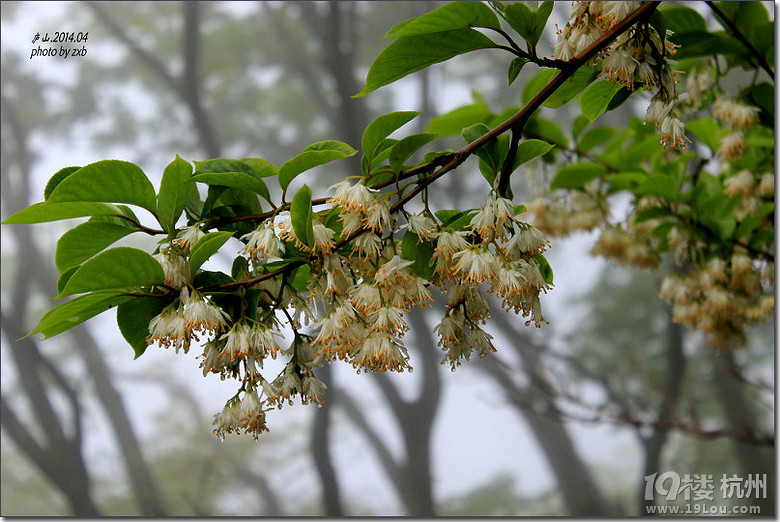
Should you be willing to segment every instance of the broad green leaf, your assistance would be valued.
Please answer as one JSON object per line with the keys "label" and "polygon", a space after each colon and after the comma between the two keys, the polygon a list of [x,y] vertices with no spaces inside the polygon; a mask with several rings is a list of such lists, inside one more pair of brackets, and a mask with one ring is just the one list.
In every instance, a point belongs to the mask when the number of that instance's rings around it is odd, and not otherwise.
{"label": "broad green leaf", "polygon": [[[509,136],[503,135],[491,140],[475,151],[475,154],[479,159],[480,170],[492,188],[494,184],[497,173],[502,169],[507,153],[509,146]],[[489,131],[489,128],[483,124],[477,124],[462,130],[462,136],[467,142],[471,143]]]}
{"label": "broad green leaf", "polygon": [[74,266],[67,269],[63,272],[60,275],[57,282],[57,293],[60,294],[63,290],[70,279],[80,266]]}
{"label": "broad green leaf", "polygon": [[56,172],[49,180],[44,190],[44,200],[48,200],[49,196],[59,183],[71,174],[82,168],[77,166],[72,166],[70,167],[66,167]]}
{"label": "broad green leaf", "polygon": [[423,69],[433,64],[442,62],[461,54],[474,50],[493,47],[496,45],[492,40],[475,29],[467,28],[399,38],[388,45],[377,57],[371,66],[368,73],[365,86],[355,97],[360,97],[410,74]]}
{"label": "broad green leaf", "polygon": [[362,136],[362,144],[363,154],[371,161],[375,156],[381,143],[392,133],[416,117],[421,112],[415,111],[399,111],[382,115],[375,119],[367,126]]}
{"label": "broad green leaf", "polygon": [[249,174],[237,172],[227,172],[223,173],[205,173],[196,175],[192,177],[192,182],[204,183],[210,186],[216,186],[227,187],[251,191],[263,197],[266,201],[270,200],[270,194],[266,185],[263,180]]}
{"label": "broad green leaf", "polygon": [[539,266],[540,272],[544,280],[547,284],[552,285],[553,283],[553,271],[549,263],[545,257],[541,253],[537,253],[535,258]]}
{"label": "broad green leaf", "polygon": [[503,11],[504,17],[514,30],[527,41],[532,41],[535,25],[535,17],[534,13],[528,6],[521,2],[517,2],[506,5]]}
{"label": "broad green leaf", "polygon": [[528,135],[536,137],[560,147],[567,147],[569,144],[569,139],[564,133],[560,125],[554,120],[544,118],[534,115],[529,120],[525,125],[524,130]]}
{"label": "broad green leaf", "polygon": [[719,149],[721,140],[729,133],[724,129],[712,117],[705,117],[687,122],[685,126],[687,131],[695,135],[699,141],[708,146],[711,150],[716,151]]}
{"label": "broad green leaf", "polygon": [[636,190],[636,194],[650,196],[658,196],[668,201],[672,201],[676,200],[679,193],[679,186],[674,177],[670,175],[662,174],[656,174],[645,179]]}
{"label": "broad green leaf", "polygon": [[224,244],[233,234],[233,232],[225,231],[220,231],[207,234],[203,236],[191,247],[189,263],[191,276],[194,276],[200,266],[221,248]]}
{"label": "broad green leaf", "polygon": [[604,126],[605,127],[596,127],[589,130],[579,139],[578,146],[578,150],[581,152],[588,152],[595,147],[603,144],[613,138],[618,131],[616,128]]}
{"label": "broad green leaf", "polygon": [[229,187],[252,191],[269,201],[271,196],[265,182],[260,178],[274,175],[278,172],[275,166],[270,163],[258,158],[249,158],[248,162],[224,158],[216,158],[208,160],[195,162],[196,169],[192,178],[193,182],[201,182],[210,185],[209,197],[215,201],[222,191],[212,191],[210,186],[219,187]]}
{"label": "broad green leaf", "polygon": [[278,174],[278,168],[270,162],[261,158],[243,158],[239,161],[251,168],[255,175],[261,178],[279,175]]}
{"label": "broad green leaf", "polygon": [[557,108],[562,106],[569,102],[581,92],[600,75],[601,69],[597,66],[584,66],[580,68],[559,87],[547,99],[542,105],[552,108]]}
{"label": "broad green leaf", "polygon": [[68,231],[58,240],[55,257],[55,263],[60,273],[85,261],[128,234],[135,232],[136,228],[109,222],[90,221],[79,225]]}
{"label": "broad green leaf", "polygon": [[442,137],[459,134],[466,127],[479,123],[486,123],[490,117],[491,113],[487,105],[479,103],[459,107],[451,111],[435,117],[430,120],[425,130],[426,132],[435,133]]}
{"label": "broad green leaf", "polygon": [[622,172],[608,176],[605,179],[611,186],[615,190],[632,190],[644,182],[648,175],[646,173],[638,171],[630,171],[628,172]]}
{"label": "broad green leaf", "polygon": [[393,147],[389,157],[390,167],[396,172],[402,168],[405,161],[420,148],[426,144],[436,139],[439,135],[431,133],[421,133],[408,136],[402,139]]}
{"label": "broad green leaf", "polygon": [[516,168],[525,163],[535,158],[543,155],[550,151],[554,146],[554,145],[538,139],[528,139],[519,143],[515,157],[514,168]]}
{"label": "broad green leaf", "polygon": [[164,170],[159,192],[157,198],[157,214],[163,229],[170,233],[175,229],[175,225],[185,206],[190,194],[191,184],[192,167],[190,163],[177,156]]}
{"label": "broad green leaf", "polygon": [[105,251],[84,262],[67,283],[58,298],[75,294],[103,290],[156,285],[161,285],[165,283],[163,270],[160,264],[149,254],[141,250],[128,247],[117,247]]}
{"label": "broad green leaf", "polygon": [[435,269],[430,263],[434,253],[434,245],[428,241],[420,241],[419,237],[411,231],[407,231],[404,235],[401,244],[402,257],[407,260],[415,262],[411,266],[412,270],[420,277],[430,280],[434,277]]}
{"label": "broad green leaf", "polygon": [[470,27],[484,27],[500,29],[500,23],[492,10],[481,2],[452,2],[430,12],[410,20],[406,23],[395,26],[386,34],[385,38],[393,38],[406,37]]}
{"label": "broad green leaf", "polygon": [[675,214],[670,210],[664,207],[659,207],[655,206],[653,207],[648,207],[641,210],[636,213],[633,220],[636,223],[640,223],[648,220],[675,216]]}
{"label": "broad green leaf", "polygon": [[528,63],[529,59],[522,57],[517,57],[511,61],[508,71],[508,84],[511,85],[517,77],[525,64]]}
{"label": "broad green leaf", "polygon": [[703,17],[695,10],[688,7],[673,5],[661,7],[660,11],[664,17],[667,29],[671,30],[676,34],[695,31],[707,31],[706,23]]}
{"label": "broad green leaf", "polygon": [[316,142],[306,147],[302,152],[317,151],[334,151],[343,153],[346,157],[350,157],[356,154],[357,150],[345,143],[337,140],[325,140],[327,141]]}
{"label": "broad green leaf", "polygon": [[120,332],[133,349],[136,359],[142,355],[148,346],[147,339],[149,335],[149,322],[161,313],[163,309],[171,303],[173,299],[162,297],[138,297],[120,304],[117,309],[117,321]]}
{"label": "broad green leaf", "polygon": [[116,215],[122,213],[116,206],[108,204],[95,202],[74,202],[52,203],[47,201],[35,204],[14,214],[4,221],[3,224],[27,224],[47,222],[86,216],[103,215]]}
{"label": "broad green leaf", "polygon": [[69,175],[58,184],[51,193],[47,202],[93,202],[124,203],[137,205],[152,212],[156,212],[156,194],[153,186],[140,167],[132,163],[118,160],[103,160],[83,167]]}
{"label": "broad green leaf", "polygon": [[116,291],[102,291],[76,297],[60,304],[46,313],[40,320],[38,324],[27,336],[37,333],[42,333],[46,339],[65,331],[107,310],[111,307],[132,298],[128,296],[119,296]]}
{"label": "broad green leaf", "polygon": [[[279,183],[282,189],[286,190],[292,180],[300,174],[310,169],[328,162],[353,156],[357,151],[343,143],[338,147],[332,144],[342,142],[322,142],[319,144],[316,143],[311,145],[301,153],[292,158],[283,164],[280,168],[278,174]],[[333,148],[327,148],[326,143],[333,145]]]}
{"label": "broad green leaf", "polygon": [[584,162],[562,167],[551,183],[551,190],[562,189],[580,189],[586,184],[593,179],[604,175],[607,171],[606,167],[600,164]]}
{"label": "broad green leaf", "polygon": [[705,31],[693,31],[689,32],[671,35],[668,39],[681,46],[675,56],[675,59],[692,58],[702,56],[710,56],[722,54],[742,54],[745,50],[744,46],[736,39],[720,34],[715,34]]}
{"label": "broad green leaf", "polygon": [[600,80],[589,86],[580,99],[582,113],[591,123],[606,111],[613,98],[622,87],[607,80]]}
{"label": "broad green leaf", "polygon": [[527,104],[529,102],[558,74],[558,70],[550,68],[541,68],[534,76],[528,80],[523,89],[522,96],[522,100],[523,104]]}
{"label": "broad green leaf", "polygon": [[297,239],[302,243],[310,247],[314,244],[312,213],[312,191],[305,183],[296,193],[291,204],[290,209],[291,222]]}
{"label": "broad green leaf", "polygon": [[554,1],[543,1],[534,13],[535,21],[534,28],[530,43],[534,46],[538,43],[544,31],[548,19],[552,11],[554,5]]}

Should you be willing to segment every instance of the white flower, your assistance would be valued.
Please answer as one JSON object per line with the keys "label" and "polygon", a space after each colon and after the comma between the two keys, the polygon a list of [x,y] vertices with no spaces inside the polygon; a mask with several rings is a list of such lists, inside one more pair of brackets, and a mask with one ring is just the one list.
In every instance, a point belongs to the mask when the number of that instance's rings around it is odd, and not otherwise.
{"label": "white flower", "polygon": [[188,296],[186,289],[182,292],[182,302],[185,304],[184,315],[186,322],[187,328],[194,331],[199,330],[208,331],[212,333],[216,333],[225,328],[228,317],[220,308],[197,292],[193,291],[192,295]]}
{"label": "white flower", "polygon": [[370,314],[369,319],[371,323],[371,329],[376,332],[379,331],[392,334],[399,334],[410,329],[403,319],[403,310],[395,306],[384,306]]}
{"label": "white flower", "polygon": [[758,108],[741,104],[729,99],[720,97],[713,104],[713,115],[731,128],[736,129],[745,129],[749,127],[758,120]]}
{"label": "white flower", "polygon": [[322,404],[322,397],[324,394],[327,387],[324,383],[312,375],[306,375],[302,380],[302,389],[301,391],[302,401],[305,405],[310,400],[317,404]]}
{"label": "white flower", "polygon": [[424,214],[415,215],[409,216],[407,225],[403,225],[409,228],[408,229],[419,237],[419,242],[424,240],[433,239],[438,229],[438,225],[434,219]]}
{"label": "white flower", "polygon": [[746,196],[752,195],[756,182],[754,175],[748,170],[742,170],[735,175],[728,178],[723,182],[726,188],[726,193],[733,196],[739,194]]}
{"label": "white flower", "polygon": [[255,230],[248,234],[241,236],[241,239],[247,241],[246,246],[239,252],[249,254],[250,258],[254,259],[259,261],[264,258],[277,258],[282,253],[284,253],[284,245],[275,235],[272,224],[267,223],[257,227]]}
{"label": "white flower", "polygon": [[393,284],[393,282],[400,280],[404,281],[410,277],[410,275],[406,268],[412,265],[413,261],[404,260],[399,255],[394,255],[391,259],[379,267],[374,277],[375,282],[379,285]]}
{"label": "white flower", "polygon": [[510,239],[505,248],[506,252],[520,253],[532,255],[542,252],[549,246],[549,241],[538,228],[531,226],[527,226],[517,233]]}
{"label": "white flower", "polygon": [[387,228],[390,223],[391,219],[388,207],[386,202],[377,200],[368,207],[365,211],[366,215],[363,227],[365,229],[369,229],[381,233]]}
{"label": "white flower", "polygon": [[387,334],[382,333],[378,333],[367,338],[358,351],[353,361],[353,365],[371,371],[384,371],[388,370],[399,371],[410,368],[407,362],[408,357],[405,348]]}
{"label": "white flower", "polygon": [[163,267],[165,283],[175,289],[180,291],[190,280],[190,273],[188,260],[184,257],[168,251],[156,254],[153,256],[160,264]]}
{"label": "white flower", "polygon": [[200,224],[197,223],[184,229],[177,234],[177,238],[171,241],[171,243],[175,244],[184,249],[188,249],[206,234],[200,229]]}
{"label": "white flower", "polygon": [[684,133],[684,125],[682,121],[676,118],[668,116],[661,122],[660,130],[662,135],[659,143],[667,148],[685,147],[690,142]]}
{"label": "white flower", "polygon": [[382,241],[380,237],[370,231],[369,233],[364,233],[357,237],[355,241],[355,247],[357,250],[360,257],[366,259],[377,256],[381,250]]}
{"label": "white flower", "polygon": [[314,242],[313,252],[320,254],[329,254],[334,248],[334,244],[333,240],[335,233],[333,230],[320,223],[313,224]]}
{"label": "white flower", "polygon": [[180,349],[183,349],[184,353],[188,353],[189,348],[192,337],[191,331],[187,328],[183,310],[179,307],[174,308],[175,304],[163,310],[160,314],[152,319],[149,324],[149,336],[146,340],[151,343],[158,342],[161,347],[168,347],[173,346],[178,354]]}
{"label": "white flower", "polygon": [[476,247],[467,249],[455,254],[454,259],[458,261],[454,269],[465,275],[465,279],[469,282],[477,284],[492,280],[498,267],[497,261],[494,254],[487,250]]}
{"label": "white flower", "polygon": [[233,325],[231,329],[219,338],[225,342],[222,354],[234,362],[245,358],[252,352],[252,330],[245,322],[239,322]]}
{"label": "white flower", "polygon": [[729,135],[722,139],[719,147],[718,152],[724,162],[729,162],[735,158],[741,156],[745,149],[746,144],[743,133],[740,130],[734,133]]}

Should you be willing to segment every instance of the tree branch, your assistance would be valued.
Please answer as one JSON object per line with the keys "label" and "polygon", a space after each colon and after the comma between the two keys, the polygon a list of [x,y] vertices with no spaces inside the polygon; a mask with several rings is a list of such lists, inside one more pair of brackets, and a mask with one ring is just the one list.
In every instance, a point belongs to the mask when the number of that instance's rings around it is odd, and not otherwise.
{"label": "tree branch", "polygon": [[755,48],[747,38],[731,20],[711,1],[704,2],[708,5],[718,18],[724,27],[728,29],[748,50],[756,59],[761,67],[771,78],[774,82],[774,73],[764,56]]}

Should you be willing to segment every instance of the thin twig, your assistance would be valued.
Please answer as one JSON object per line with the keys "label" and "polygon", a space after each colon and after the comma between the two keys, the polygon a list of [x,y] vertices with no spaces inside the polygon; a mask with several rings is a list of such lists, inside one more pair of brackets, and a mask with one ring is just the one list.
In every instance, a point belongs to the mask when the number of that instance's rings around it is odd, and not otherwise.
{"label": "thin twig", "polygon": [[771,77],[774,83],[774,73],[764,56],[757,50],[735,24],[711,1],[706,1],[706,3],[716,15],[724,26],[741,42],[758,61],[761,68]]}

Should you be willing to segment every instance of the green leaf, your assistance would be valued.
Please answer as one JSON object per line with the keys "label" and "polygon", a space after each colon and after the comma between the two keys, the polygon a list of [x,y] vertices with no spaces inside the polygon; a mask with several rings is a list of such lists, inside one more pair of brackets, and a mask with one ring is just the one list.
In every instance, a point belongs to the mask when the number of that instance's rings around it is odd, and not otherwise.
{"label": "green leaf", "polygon": [[58,240],[55,257],[55,263],[60,274],[70,268],[78,265],[90,258],[123,237],[138,230],[138,229],[124,225],[106,222],[90,221],[79,225],[68,231]]}
{"label": "green leaf", "polygon": [[559,87],[543,104],[545,107],[556,108],[561,107],[570,101],[581,92],[600,75],[601,71],[598,66],[584,66],[580,68]]}
{"label": "green leaf", "polygon": [[[475,151],[475,155],[480,159],[480,170],[490,185],[493,186],[496,174],[501,170],[509,147],[509,140],[508,136],[504,135],[491,140],[483,145]],[[462,136],[467,142],[471,143],[489,131],[489,128],[483,124],[477,124],[462,130]]]}
{"label": "green leaf", "polygon": [[536,46],[543,33],[548,19],[553,9],[554,3],[553,1],[544,1],[537,9],[534,14],[534,28],[530,42],[532,46]]}
{"label": "green leaf", "polygon": [[282,189],[286,190],[292,180],[300,174],[312,168],[335,160],[350,157],[357,153],[355,149],[343,143],[334,141],[327,141],[313,144],[308,147],[301,153],[290,159],[281,166],[278,173],[279,182]]}
{"label": "green leaf", "polygon": [[631,190],[642,184],[647,177],[646,173],[638,171],[630,171],[628,172],[622,172],[608,176],[605,179],[611,186],[613,190]]}
{"label": "green leaf", "polygon": [[610,103],[622,86],[613,83],[607,80],[600,80],[589,86],[580,99],[582,113],[591,123],[607,110]]}
{"label": "green leaf", "polygon": [[233,232],[225,231],[220,231],[207,234],[203,236],[191,247],[189,263],[191,276],[194,276],[201,265],[222,247],[227,240],[233,235]]}
{"label": "green leaf", "polygon": [[410,20],[406,23],[396,25],[387,32],[385,38],[407,37],[471,27],[486,27],[500,29],[500,24],[498,19],[491,9],[481,2],[452,2],[430,12]]}
{"label": "green leaf", "polygon": [[527,41],[531,42],[534,34],[535,22],[536,22],[534,12],[526,5],[520,2],[516,2],[505,6],[504,12],[504,17],[513,29]]}
{"label": "green leaf", "polygon": [[558,70],[550,68],[541,68],[534,76],[528,80],[523,89],[522,96],[522,100],[523,104],[527,104],[529,102],[558,74]]}
{"label": "green leaf", "polygon": [[75,294],[103,290],[156,285],[161,285],[165,283],[163,270],[160,264],[149,254],[141,250],[128,247],[117,247],[105,251],[84,262],[67,283],[58,298]]}
{"label": "green leaf", "polygon": [[278,168],[270,162],[261,158],[243,158],[239,161],[249,167],[256,176],[262,178],[278,175]]}
{"label": "green leaf", "polygon": [[526,139],[518,145],[514,164],[514,169],[525,163],[535,158],[543,155],[550,151],[554,146],[553,144],[537,139]]}
{"label": "green leaf", "polygon": [[554,120],[544,118],[534,115],[529,120],[524,129],[527,134],[532,136],[537,137],[561,147],[567,147],[569,143],[569,139],[564,133],[560,125]]}
{"label": "green leaf", "polygon": [[376,58],[369,70],[364,88],[355,97],[360,97],[410,74],[423,69],[433,64],[442,62],[466,52],[496,46],[492,40],[475,29],[467,28],[399,38],[388,45]]}
{"label": "green leaf", "polygon": [[413,154],[423,146],[428,143],[436,139],[439,135],[431,133],[421,133],[408,136],[402,139],[393,147],[389,157],[390,168],[397,172],[403,167],[403,163]]}
{"label": "green leaf", "polygon": [[562,189],[580,189],[586,184],[593,179],[604,175],[607,171],[606,167],[600,164],[584,162],[563,167],[554,178],[551,184],[551,190]]}
{"label": "green leaf", "polygon": [[535,258],[539,266],[540,272],[544,280],[547,284],[552,285],[553,283],[553,271],[549,263],[545,257],[541,253],[537,253]]}
{"label": "green leaf", "polygon": [[459,107],[447,113],[435,117],[430,120],[425,130],[426,132],[435,133],[442,137],[459,134],[466,127],[479,123],[486,123],[490,117],[491,113],[488,106],[482,103],[478,103]]}
{"label": "green leaf", "polygon": [[670,210],[664,207],[656,207],[648,207],[641,210],[636,213],[633,221],[636,223],[640,223],[644,221],[666,217],[672,217],[676,215]]}
{"label": "green leaf", "polygon": [[107,310],[113,306],[132,298],[128,296],[120,296],[114,291],[96,292],[76,297],[60,304],[49,311],[41,318],[37,326],[27,336],[37,333],[42,333],[46,339],[65,331]]}
{"label": "green leaf", "polygon": [[364,155],[371,161],[378,152],[379,145],[392,133],[416,117],[421,112],[415,111],[400,111],[382,115],[371,122],[366,128],[362,136],[362,147]]}
{"label": "green leaf", "polygon": [[135,351],[135,360],[142,355],[148,346],[147,339],[149,335],[149,322],[160,314],[164,308],[174,301],[170,298],[158,297],[139,297],[123,303],[118,306],[117,313],[117,321],[119,329],[125,339]]}
{"label": "green leaf", "polygon": [[297,238],[303,243],[310,247],[314,245],[312,215],[312,191],[307,185],[303,185],[296,193],[291,204],[290,210],[291,222]]}
{"label": "green leaf", "polygon": [[719,149],[721,140],[729,133],[724,129],[712,117],[705,117],[686,122],[686,130],[696,136],[700,142],[708,146],[711,150],[716,151]]}
{"label": "green leaf", "polygon": [[270,201],[270,194],[266,185],[263,180],[249,174],[237,172],[227,172],[223,173],[205,173],[196,175],[191,178],[193,182],[203,183],[212,186],[216,186],[227,187],[251,191],[263,197],[266,201]]}
{"label": "green leaf", "polygon": [[78,270],[79,266],[73,266],[61,273],[58,279],[57,284],[57,294],[61,293],[70,279],[74,273]]}
{"label": "green leaf", "polygon": [[80,169],[82,167],[74,166],[66,167],[56,172],[49,180],[44,190],[44,199],[48,200],[49,196],[59,183],[73,173]]}
{"label": "green leaf", "polygon": [[745,48],[737,39],[718,34],[714,34],[706,31],[694,31],[672,35],[668,39],[681,46],[675,56],[675,59],[691,58],[702,56],[710,57],[715,55],[738,54],[742,54]]}
{"label": "green leaf", "polygon": [[192,165],[177,156],[164,170],[157,201],[157,212],[159,220],[164,230],[170,233],[175,229],[175,225],[186,204],[190,194],[191,186]]}
{"label": "green leaf", "polygon": [[582,136],[579,141],[578,146],[579,151],[584,152],[588,152],[595,147],[603,144],[613,138],[618,131],[619,130],[613,127],[608,127],[596,127],[591,129]]}
{"label": "green leaf", "polygon": [[660,8],[660,11],[664,17],[667,29],[671,30],[676,34],[695,31],[707,31],[706,23],[703,17],[695,10],[688,7],[671,5]]}
{"label": "green leaf", "polygon": [[676,200],[679,193],[679,185],[673,176],[664,174],[656,174],[645,179],[636,190],[636,194],[650,196],[658,196],[668,201],[672,201]]}
{"label": "green leaf", "polygon": [[511,61],[508,71],[508,84],[511,85],[517,77],[525,64],[528,63],[529,59],[522,57],[517,57]]}
{"label": "green leaf", "polygon": [[404,235],[401,243],[402,257],[407,260],[415,262],[411,266],[412,270],[420,277],[430,280],[434,277],[435,269],[430,263],[434,253],[434,245],[428,241],[420,242],[419,236],[408,230]]}
{"label": "green leaf", "polygon": [[125,203],[137,205],[154,213],[156,209],[156,194],[153,186],[142,170],[136,165],[129,162],[117,160],[103,160],[83,167],[64,178],[53,190],[49,196],[47,202],[100,202]]}
{"label": "green leaf", "polygon": [[103,215],[118,215],[123,213],[116,206],[108,204],[93,202],[78,202],[56,203],[42,202],[30,206],[14,214],[4,221],[3,224],[29,224],[47,222],[86,216]]}

